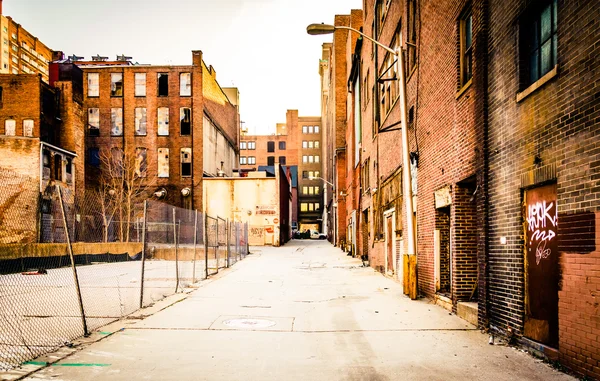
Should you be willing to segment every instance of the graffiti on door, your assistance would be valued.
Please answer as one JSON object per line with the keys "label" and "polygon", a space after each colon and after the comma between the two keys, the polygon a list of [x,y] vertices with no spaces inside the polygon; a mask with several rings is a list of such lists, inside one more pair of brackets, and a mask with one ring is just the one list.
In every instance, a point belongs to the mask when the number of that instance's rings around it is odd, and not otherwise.
{"label": "graffiti on door", "polygon": [[556,236],[557,221],[557,217],[555,201],[541,200],[527,206],[527,220],[529,236],[528,249],[530,251],[535,248],[535,254],[536,264],[539,265],[542,259],[547,259],[551,253],[551,249],[547,244],[552,243]]}

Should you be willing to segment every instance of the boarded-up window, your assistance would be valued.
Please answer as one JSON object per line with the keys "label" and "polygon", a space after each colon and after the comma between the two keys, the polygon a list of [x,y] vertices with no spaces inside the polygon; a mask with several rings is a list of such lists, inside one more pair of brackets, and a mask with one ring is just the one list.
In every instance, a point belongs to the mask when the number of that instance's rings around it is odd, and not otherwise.
{"label": "boarded-up window", "polygon": [[99,95],[99,73],[88,73],[88,97],[98,97]]}
{"label": "boarded-up window", "polygon": [[123,74],[121,73],[111,73],[111,97],[122,97],[123,95]]}
{"label": "boarded-up window", "polygon": [[167,148],[159,148],[158,151],[158,177],[161,178],[168,178],[169,176],[169,149]]}
{"label": "boarded-up window", "polygon": [[138,147],[137,149],[136,147],[135,168],[135,172],[138,177],[146,177],[147,171],[147,149],[142,147]]}
{"label": "boarded-up window", "polygon": [[136,108],[135,111],[135,135],[146,135],[147,133],[147,123],[146,108]]}
{"label": "boarded-up window", "polygon": [[158,108],[158,135],[164,136],[168,136],[169,134],[169,109],[164,107],[160,107],[162,108]]}
{"label": "boarded-up window", "polygon": [[139,96],[144,97],[146,96],[146,73],[135,73],[135,96]]}
{"label": "boarded-up window", "polygon": [[191,109],[189,108],[180,108],[180,131],[181,135],[190,135],[191,131]]}
{"label": "boarded-up window", "polygon": [[99,136],[100,118],[99,113],[99,109],[97,108],[89,108],[88,111],[88,135],[91,136]]}
{"label": "boarded-up window", "polygon": [[180,95],[183,96],[191,96],[191,73],[180,73]]}
{"label": "boarded-up window", "polygon": [[16,121],[12,119],[9,119],[5,121],[5,135],[10,136],[15,136],[16,134]]}
{"label": "boarded-up window", "polygon": [[33,135],[34,121],[31,119],[27,119],[23,121],[23,136],[28,137],[33,137]]}
{"label": "boarded-up window", "polygon": [[123,133],[123,125],[122,112],[122,108],[111,108],[111,135],[114,136],[121,136]]}
{"label": "boarded-up window", "polygon": [[192,155],[191,148],[182,148],[181,151],[181,176],[183,177],[187,177],[191,176],[192,168]]}
{"label": "boarded-up window", "polygon": [[168,74],[166,73],[158,73],[158,96],[168,96]]}

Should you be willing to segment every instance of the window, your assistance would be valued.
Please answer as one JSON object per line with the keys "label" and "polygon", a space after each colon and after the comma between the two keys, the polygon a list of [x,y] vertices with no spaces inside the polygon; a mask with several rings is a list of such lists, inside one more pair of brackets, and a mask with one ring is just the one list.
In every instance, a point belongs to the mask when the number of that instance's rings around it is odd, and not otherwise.
{"label": "window", "polygon": [[251,165],[255,165],[256,163],[256,158],[251,156],[252,157],[248,157],[248,164]]}
{"label": "window", "polygon": [[369,167],[370,163],[370,159],[366,159],[363,163],[361,170],[361,182],[362,194],[367,193],[367,192],[370,188]]}
{"label": "window", "polygon": [[459,21],[459,29],[460,37],[459,35],[460,51],[460,87],[464,86],[472,77],[472,13],[470,9],[466,9],[463,13]]}
{"label": "window", "polygon": [[158,117],[158,135],[161,136],[168,136],[169,134],[169,109],[165,107],[161,107],[157,109]]}
{"label": "window", "polygon": [[267,159],[267,165],[270,166],[274,166],[275,162],[275,157],[273,156],[268,156]]}
{"label": "window", "polygon": [[256,142],[248,142],[248,148],[249,150],[253,150],[256,149]]}
{"label": "window", "polygon": [[123,134],[122,108],[111,108],[111,136],[122,136]]}
{"label": "window", "polygon": [[180,134],[183,135],[190,135],[191,133],[191,108],[187,108],[183,107],[185,108],[180,108]]}
{"label": "window", "polygon": [[308,157],[307,155],[303,155],[303,157],[302,162],[304,163],[308,163]]}
{"label": "window", "polygon": [[275,142],[273,141],[268,141],[267,144],[267,152],[275,152]]}
{"label": "window", "polygon": [[314,177],[318,177],[316,178],[320,177],[320,171],[315,171],[314,173]]}
{"label": "window", "polygon": [[284,156],[280,156],[279,159],[279,164],[282,165],[286,165],[286,157]]}
{"label": "window", "polygon": [[308,158],[308,162],[310,163],[314,163],[314,157],[313,155],[309,155]]}
{"label": "window", "polygon": [[279,144],[279,150],[286,150],[286,142],[284,141],[280,141]]}
{"label": "window", "polygon": [[88,108],[88,135],[91,136],[99,136],[100,121],[99,112],[99,108]]}
{"label": "window", "polygon": [[122,97],[123,95],[123,74],[121,73],[111,73],[111,97]]}
{"label": "window", "polygon": [[124,168],[124,153],[122,149],[116,147],[111,149],[111,158],[110,162],[111,176],[116,177],[122,177]]}
{"label": "window", "polygon": [[247,158],[245,157],[240,157],[240,164],[242,165],[246,165],[247,163]]}
{"label": "window", "polygon": [[135,73],[135,96],[144,97],[146,96],[146,73]]}
{"label": "window", "polygon": [[142,177],[146,177],[147,173],[147,149],[142,147],[138,147],[137,149],[136,147],[135,166],[135,175],[136,175],[141,178]]}
{"label": "window", "polygon": [[168,74],[166,73],[158,73],[158,96],[168,96]]}
{"label": "window", "polygon": [[314,195],[315,194],[315,190],[313,189],[316,188],[312,186],[310,188],[309,186],[308,192],[309,190],[308,194],[310,195]]}
{"label": "window", "polygon": [[307,141],[303,141],[302,144],[302,148],[306,149],[307,147],[308,149],[308,143]]}
{"label": "window", "polygon": [[314,212],[314,203],[308,203],[308,211],[312,212],[313,210]]}
{"label": "window", "polygon": [[15,136],[16,134],[16,121],[12,119],[9,119],[5,121],[5,135],[8,136]]}
{"label": "window", "polygon": [[247,148],[247,143],[245,142],[240,142],[240,150],[246,150]]}
{"label": "window", "polygon": [[303,186],[302,189],[302,193],[304,194],[308,194],[308,186]]}
{"label": "window", "polygon": [[302,173],[302,177],[303,179],[307,179],[311,176],[308,171],[303,171]]}
{"label": "window", "polygon": [[88,97],[98,97],[99,95],[99,73],[88,73]]}
{"label": "window", "polygon": [[17,35],[14,33],[11,34],[12,39],[16,40],[17,39]]}
{"label": "window", "polygon": [[317,155],[315,157],[315,163],[319,163],[320,161],[320,157],[321,156]]}
{"label": "window", "polygon": [[191,148],[182,148],[181,151],[181,176],[184,177],[189,177],[191,176],[192,166],[192,157]]}
{"label": "window", "polygon": [[314,148],[314,141],[308,141],[308,148],[312,148],[310,149]]}
{"label": "window", "polygon": [[407,12],[408,20],[408,42],[411,44],[407,44],[408,63],[407,68],[407,78],[416,64],[417,57],[416,56],[416,4],[415,0],[408,0],[408,8]]}
{"label": "window", "polygon": [[308,133],[310,134],[314,133],[314,127],[312,126],[308,126]]}
{"label": "window", "polygon": [[305,212],[308,211],[308,203],[301,203],[301,207],[300,210],[301,212]]}
{"label": "window", "polygon": [[23,122],[23,136],[28,137],[33,137],[34,121],[31,119],[25,119]]}
{"label": "window", "polygon": [[537,8],[531,11],[530,16],[521,23],[521,51],[527,66],[522,68],[522,80],[525,87],[535,82],[547,73],[552,70],[557,63],[557,0],[551,0],[544,5],[541,9]]}
{"label": "window", "polygon": [[318,141],[314,141],[314,148],[318,149],[319,147],[320,149],[320,142]]}
{"label": "window", "polygon": [[[73,158],[68,157],[66,158],[65,171],[65,172],[70,175],[71,175],[73,171],[72,164],[73,166],[72,159]],[[68,180],[70,183],[69,179]]]}
{"label": "window", "polygon": [[168,178],[169,176],[169,148],[158,148],[158,177],[161,178]]}
{"label": "window", "polygon": [[180,96],[191,96],[191,73],[180,73]]}
{"label": "window", "polygon": [[314,133],[319,133],[320,131],[320,126],[314,126]]}
{"label": "window", "polygon": [[319,211],[320,209],[320,203],[314,203],[314,207],[315,211]]}
{"label": "window", "polygon": [[97,148],[89,148],[88,151],[88,164],[94,167],[99,167],[100,165],[100,158],[99,149]]}
{"label": "window", "polygon": [[306,134],[307,132],[308,134],[308,126],[302,126],[302,133]]}
{"label": "window", "polygon": [[147,121],[146,108],[135,108],[135,135],[146,135],[147,133]]}

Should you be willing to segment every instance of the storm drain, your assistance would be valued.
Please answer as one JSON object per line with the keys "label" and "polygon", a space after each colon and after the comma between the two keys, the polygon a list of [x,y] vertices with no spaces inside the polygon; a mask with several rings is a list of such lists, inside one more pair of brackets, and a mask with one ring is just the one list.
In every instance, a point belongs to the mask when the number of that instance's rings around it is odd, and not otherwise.
{"label": "storm drain", "polygon": [[223,324],[229,327],[236,328],[242,328],[261,329],[268,328],[277,325],[275,321],[265,319],[247,318],[240,318],[238,319],[231,319],[223,321]]}

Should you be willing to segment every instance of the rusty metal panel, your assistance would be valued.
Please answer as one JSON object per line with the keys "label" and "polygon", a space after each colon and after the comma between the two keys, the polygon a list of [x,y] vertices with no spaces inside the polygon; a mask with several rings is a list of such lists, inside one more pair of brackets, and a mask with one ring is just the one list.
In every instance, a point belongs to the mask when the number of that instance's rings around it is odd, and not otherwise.
{"label": "rusty metal panel", "polygon": [[526,191],[524,213],[526,233],[525,247],[526,263],[526,283],[527,287],[526,304],[525,335],[537,341],[550,345],[556,345],[558,340],[558,296],[559,274],[559,259],[557,229],[558,222],[556,188],[556,184],[551,184]]}

